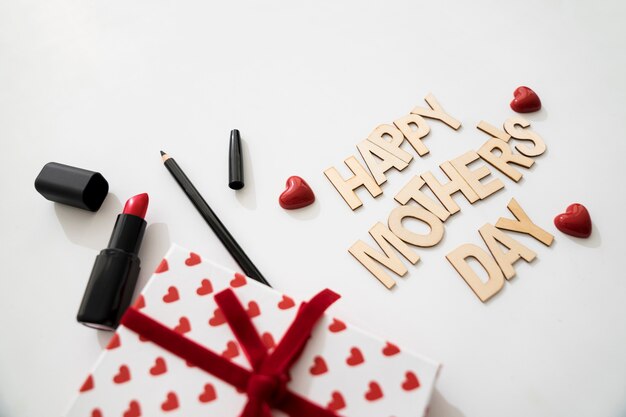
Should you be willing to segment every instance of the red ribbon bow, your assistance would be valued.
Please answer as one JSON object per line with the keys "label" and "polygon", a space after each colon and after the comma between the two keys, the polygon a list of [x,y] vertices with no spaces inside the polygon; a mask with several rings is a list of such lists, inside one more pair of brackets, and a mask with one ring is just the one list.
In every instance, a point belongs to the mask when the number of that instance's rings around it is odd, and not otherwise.
{"label": "red ribbon bow", "polygon": [[276,408],[293,417],[336,417],[336,414],[313,403],[287,389],[286,385],[289,380],[288,371],[302,351],[316,323],[321,317],[326,309],[341,296],[328,289],[321,291],[308,302],[302,304],[294,320],[273,352],[269,354],[247,313],[231,289],[227,289],[215,295],[215,299],[252,367],[252,372],[228,360],[156,321],[134,308],[129,308],[121,320],[123,325],[194,365],[217,377],[241,391],[247,393],[248,401],[239,417],[271,417],[271,409]]}

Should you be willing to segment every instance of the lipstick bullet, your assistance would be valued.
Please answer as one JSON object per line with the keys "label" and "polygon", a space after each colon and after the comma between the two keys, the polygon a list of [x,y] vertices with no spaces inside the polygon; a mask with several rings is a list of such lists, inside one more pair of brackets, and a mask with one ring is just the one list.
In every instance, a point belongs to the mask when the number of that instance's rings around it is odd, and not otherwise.
{"label": "lipstick bullet", "polygon": [[132,197],[127,201],[122,214],[118,215],[108,246],[97,255],[77,316],[78,322],[90,327],[105,330],[115,330],[121,317],[129,305],[135,288],[140,269],[140,261],[138,254],[146,226],[145,216],[149,200],[148,194],[144,193]]}

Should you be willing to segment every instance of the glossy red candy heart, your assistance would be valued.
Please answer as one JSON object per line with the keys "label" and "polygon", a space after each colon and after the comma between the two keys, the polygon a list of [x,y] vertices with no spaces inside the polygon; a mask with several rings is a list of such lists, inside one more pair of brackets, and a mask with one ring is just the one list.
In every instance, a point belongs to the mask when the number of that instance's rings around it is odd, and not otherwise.
{"label": "glossy red candy heart", "polygon": [[555,217],[554,222],[555,226],[562,232],[569,235],[577,237],[586,238],[590,236],[592,229],[592,225],[590,216],[587,210],[582,204],[574,203],[567,207],[566,212],[558,215]]}
{"label": "glossy red candy heart", "polygon": [[514,99],[511,101],[510,106],[513,110],[519,113],[528,113],[537,111],[541,109],[541,102],[537,94],[531,89],[524,86],[522,86],[517,88],[514,92]]}
{"label": "glossy red candy heart", "polygon": [[301,208],[312,204],[315,200],[315,196],[309,185],[299,176],[292,176],[287,179],[286,185],[287,189],[279,196],[279,203],[281,207],[288,210]]}

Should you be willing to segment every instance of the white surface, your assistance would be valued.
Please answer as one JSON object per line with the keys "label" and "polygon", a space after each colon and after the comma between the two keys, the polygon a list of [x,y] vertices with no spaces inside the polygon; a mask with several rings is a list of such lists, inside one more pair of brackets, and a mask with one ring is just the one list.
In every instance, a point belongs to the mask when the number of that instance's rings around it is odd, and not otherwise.
{"label": "white surface", "polygon": [[[149,224],[141,253],[144,280],[172,241],[210,254],[230,268],[236,266],[159,161],[160,148],[174,156],[275,288],[303,298],[328,285],[345,296],[336,309],[356,324],[445,363],[431,409],[431,417],[623,416],[626,411],[626,279],[623,272],[624,195],[623,170],[626,81],[624,3],[534,1],[429,3],[403,1],[330,3],[310,2],[188,2],[143,1],[105,2],[61,0],[0,1],[0,62],[1,218],[0,416],[60,415],[110,336],[76,324],[75,316],[95,255],[106,245],[115,217],[128,197],[143,191],[150,193]],[[507,189],[472,207],[457,197],[463,211],[446,222],[446,238],[436,248],[418,251],[423,260],[389,293],[350,256],[346,249],[377,221],[384,221],[395,204],[392,196],[414,175],[481,145],[485,137],[473,127],[481,118],[497,125],[513,114],[507,105],[517,85],[529,85],[539,93],[545,109],[528,117],[549,148],[518,185],[501,176]],[[355,145],[378,125],[402,116],[419,103],[429,91],[464,125],[457,134],[435,122],[427,142],[432,152],[401,173],[390,172],[383,196],[374,201],[361,191],[365,207],[352,214],[321,172],[357,152]],[[521,239],[539,255],[533,264],[518,263],[518,274],[491,303],[481,304],[443,257],[463,242],[479,243],[478,227],[507,214],[506,202],[515,196],[534,221],[557,236],[551,249],[529,239]],[[96,215],[47,202],[36,193],[32,184],[40,168],[51,160],[103,172],[112,192]],[[552,218],[572,202],[583,202],[591,212],[595,229],[589,241],[566,237],[552,226]],[[228,131],[238,127],[246,143],[246,188],[237,194],[226,187]],[[284,212],[276,203],[286,178],[294,173],[306,178],[319,197],[314,206],[295,212]]]}

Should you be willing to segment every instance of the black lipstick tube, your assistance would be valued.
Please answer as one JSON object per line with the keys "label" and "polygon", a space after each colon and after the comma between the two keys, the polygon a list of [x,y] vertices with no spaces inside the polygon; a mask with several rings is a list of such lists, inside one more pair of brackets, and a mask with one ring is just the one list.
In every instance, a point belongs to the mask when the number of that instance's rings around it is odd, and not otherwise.
{"label": "black lipstick tube", "polygon": [[101,251],[96,258],[77,316],[78,322],[94,328],[106,330],[115,330],[123,314],[130,304],[140,270],[140,261],[138,254],[146,226],[146,221],[138,216],[127,214],[119,214],[117,219],[107,248]]}

